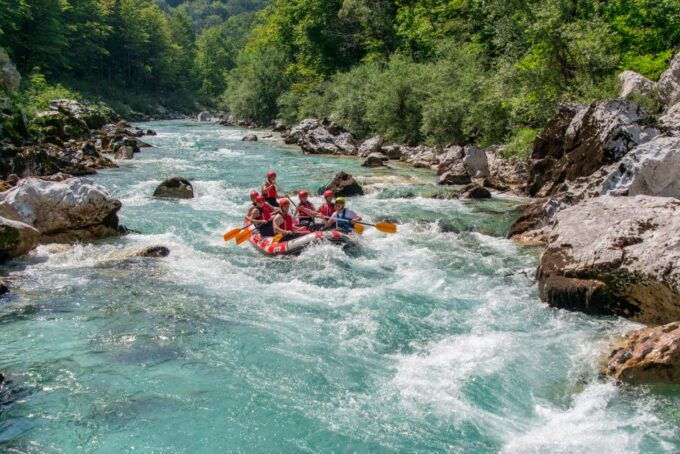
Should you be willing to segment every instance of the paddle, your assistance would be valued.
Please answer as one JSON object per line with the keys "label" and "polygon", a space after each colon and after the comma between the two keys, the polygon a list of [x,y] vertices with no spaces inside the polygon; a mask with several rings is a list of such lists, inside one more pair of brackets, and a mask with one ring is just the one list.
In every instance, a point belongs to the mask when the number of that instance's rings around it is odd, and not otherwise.
{"label": "paddle", "polygon": [[253,235],[254,231],[254,225],[252,225],[244,229],[238,234],[235,236],[237,246],[238,245],[240,245],[246,241]]}
{"label": "paddle", "polygon": [[281,233],[277,233],[272,239],[270,244],[278,244],[283,237],[284,235]]}
{"label": "paddle", "polygon": [[224,241],[227,242],[235,238],[242,230],[241,228],[236,228],[227,232],[223,235]]}

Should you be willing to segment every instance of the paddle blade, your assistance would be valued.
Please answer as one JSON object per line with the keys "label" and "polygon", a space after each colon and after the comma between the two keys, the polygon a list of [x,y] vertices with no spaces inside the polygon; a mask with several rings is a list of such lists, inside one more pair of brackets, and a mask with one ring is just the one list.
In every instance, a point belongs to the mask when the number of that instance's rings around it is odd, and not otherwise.
{"label": "paddle blade", "polygon": [[229,241],[233,239],[240,233],[242,229],[240,228],[236,228],[227,232],[223,235],[224,241]]}
{"label": "paddle blade", "polygon": [[246,241],[251,237],[253,233],[253,229],[244,229],[243,231],[236,236],[236,245],[240,245]]}
{"label": "paddle blade", "polygon": [[282,238],[283,238],[283,234],[279,233],[280,234],[276,234],[272,239],[271,244],[275,244],[279,243]]}
{"label": "paddle blade", "polygon": [[397,225],[392,223],[384,222],[379,222],[375,224],[376,229],[382,232],[387,233],[393,234],[397,232]]}
{"label": "paddle blade", "polygon": [[365,229],[363,225],[356,223],[354,225],[354,229],[356,232],[356,233],[360,235],[363,234],[364,230]]}

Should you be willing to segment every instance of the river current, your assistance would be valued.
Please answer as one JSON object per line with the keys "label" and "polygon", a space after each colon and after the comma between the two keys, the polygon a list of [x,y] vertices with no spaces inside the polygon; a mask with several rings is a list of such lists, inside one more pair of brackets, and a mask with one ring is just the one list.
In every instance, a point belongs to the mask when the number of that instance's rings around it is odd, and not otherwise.
{"label": "river current", "polygon": [[[611,338],[638,326],[616,318],[596,318],[552,309],[540,303],[533,278],[539,250],[519,247],[503,237],[521,200],[509,197],[480,202],[432,198],[442,191],[431,172],[396,166],[393,170],[361,168],[357,159],[305,155],[276,141],[240,142],[246,131],[202,123],[174,121],[143,124],[160,134],[143,139],[157,146],[92,177],[122,201],[121,223],[141,233],[81,246],[41,246],[28,257],[3,267],[16,293],[0,302],[0,370],[10,381],[0,393],[0,451],[13,453],[134,452],[173,453],[254,452],[597,452],[677,452],[680,448],[680,397],[675,389],[618,387],[598,379],[598,366]],[[345,251],[330,245],[313,247],[294,259],[269,259],[247,245],[224,244],[222,232],[241,225],[249,194],[271,168],[278,171],[280,186],[288,192],[303,188],[315,191],[341,169],[358,177],[367,195],[350,199],[350,206],[370,220],[388,217],[399,222],[399,233],[391,236],[367,228],[357,249]],[[181,201],[152,199],[153,188],[164,179],[178,174],[192,180],[197,197]],[[172,253],[163,259],[122,259],[124,249],[156,244],[168,246]]]}

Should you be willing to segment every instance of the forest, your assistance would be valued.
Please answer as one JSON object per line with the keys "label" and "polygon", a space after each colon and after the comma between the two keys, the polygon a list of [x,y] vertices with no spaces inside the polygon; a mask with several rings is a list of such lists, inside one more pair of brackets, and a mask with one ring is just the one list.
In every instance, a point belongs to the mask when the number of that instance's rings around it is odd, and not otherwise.
{"label": "forest", "polygon": [[[226,110],[234,117],[265,126],[278,118],[289,125],[305,117],[329,118],[362,138],[379,133],[388,141],[442,145],[451,143],[508,144],[508,153],[523,152],[560,102],[588,102],[616,95],[619,72],[632,69],[654,80],[658,78],[680,45],[680,3],[676,0],[361,0],[196,0],[0,0],[0,40],[24,75],[23,99],[29,110],[58,92],[106,100],[117,110],[153,111],[160,105],[189,112],[204,108]],[[657,109],[657,99],[639,99],[647,109]]]}

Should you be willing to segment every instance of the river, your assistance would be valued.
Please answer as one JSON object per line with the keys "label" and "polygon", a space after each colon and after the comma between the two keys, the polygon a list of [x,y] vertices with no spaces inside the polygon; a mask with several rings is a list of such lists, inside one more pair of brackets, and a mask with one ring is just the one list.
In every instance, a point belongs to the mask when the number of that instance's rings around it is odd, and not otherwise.
{"label": "river", "polygon": [[[409,168],[365,169],[355,159],[304,155],[275,141],[240,142],[246,131],[202,123],[173,121],[144,124],[160,134],[144,139],[157,146],[92,177],[122,201],[121,223],[143,233],[74,247],[41,246],[30,257],[3,267],[17,293],[0,302],[0,370],[10,379],[0,409],[0,451],[17,453],[130,452],[178,453],[257,452],[677,452],[680,447],[680,396],[665,388],[623,388],[598,380],[598,362],[608,350],[608,340],[637,326],[629,322],[555,310],[541,304],[533,277],[539,250],[519,247],[503,237],[521,200],[510,198],[474,202],[431,198],[439,189],[431,172]],[[317,246],[292,259],[269,259],[247,245],[224,244],[221,233],[242,223],[249,191],[257,188],[267,170],[277,170],[283,190],[315,190],[341,169],[357,176],[367,190],[366,196],[350,199],[350,206],[371,220],[386,216],[399,221],[399,233],[391,236],[367,228],[358,249],[345,252],[333,246]],[[153,199],[150,195],[161,180],[179,174],[193,181],[197,198],[179,201]],[[172,249],[168,258],[117,260],[124,248],[163,244]]]}

